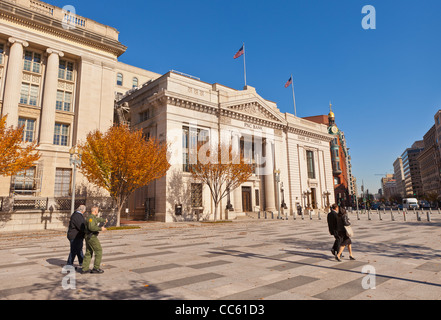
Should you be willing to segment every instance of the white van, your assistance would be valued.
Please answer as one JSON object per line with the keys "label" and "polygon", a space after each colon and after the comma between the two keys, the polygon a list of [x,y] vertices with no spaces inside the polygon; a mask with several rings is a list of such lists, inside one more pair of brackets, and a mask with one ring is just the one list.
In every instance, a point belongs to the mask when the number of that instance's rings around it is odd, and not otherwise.
{"label": "white van", "polygon": [[417,209],[419,208],[418,201],[416,198],[407,198],[403,199],[403,208],[410,209]]}

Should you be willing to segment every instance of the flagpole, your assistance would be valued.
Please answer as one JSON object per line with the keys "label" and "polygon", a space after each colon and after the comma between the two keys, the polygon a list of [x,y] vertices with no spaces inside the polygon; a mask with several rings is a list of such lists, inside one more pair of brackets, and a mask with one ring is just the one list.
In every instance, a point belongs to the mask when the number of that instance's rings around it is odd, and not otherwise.
{"label": "flagpole", "polygon": [[246,69],[245,54],[245,45],[243,41],[243,46],[244,52],[243,56],[245,57],[243,58],[244,64],[244,77],[245,87],[247,86],[246,81]]}
{"label": "flagpole", "polygon": [[291,73],[291,80],[292,80],[291,82],[293,94],[293,100],[294,106],[295,116],[297,116],[296,113],[296,107],[295,96],[293,82],[293,78]]}

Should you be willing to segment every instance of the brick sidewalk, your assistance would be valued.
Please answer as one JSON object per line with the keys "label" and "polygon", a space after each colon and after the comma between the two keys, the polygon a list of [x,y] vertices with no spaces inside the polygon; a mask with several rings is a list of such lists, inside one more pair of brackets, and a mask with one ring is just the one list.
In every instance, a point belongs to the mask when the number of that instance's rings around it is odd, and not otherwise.
{"label": "brick sidewalk", "polygon": [[[394,221],[374,215],[369,222],[364,214],[359,221],[353,213],[351,219],[355,233],[353,248],[356,261],[349,261],[347,250],[342,262],[337,262],[329,252],[334,239],[328,234],[325,217],[301,220],[245,220],[228,223],[208,224],[194,222],[169,224],[159,223],[140,224],[141,229],[108,231],[99,235],[103,248],[103,264],[104,274],[75,274],[75,289],[62,289],[63,278],[70,274],[63,274],[62,269],[69,252],[69,244],[64,231],[55,231],[1,235],[0,248],[0,299],[20,300],[25,299],[138,299],[233,300],[350,299],[372,300],[393,299],[441,299],[441,244],[440,237],[441,215],[433,215],[432,222],[418,221],[411,214],[406,222],[398,218]],[[375,289],[364,289],[362,284],[373,284],[365,281],[375,272]],[[369,274],[361,273],[365,269]]]}

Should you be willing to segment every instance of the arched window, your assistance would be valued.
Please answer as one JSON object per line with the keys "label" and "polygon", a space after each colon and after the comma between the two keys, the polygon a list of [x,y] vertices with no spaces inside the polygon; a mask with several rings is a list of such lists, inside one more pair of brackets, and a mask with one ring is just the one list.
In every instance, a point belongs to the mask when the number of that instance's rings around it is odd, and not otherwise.
{"label": "arched window", "polygon": [[123,77],[122,73],[118,73],[117,76],[117,84],[118,86],[122,86],[123,84]]}
{"label": "arched window", "polygon": [[132,83],[132,88],[137,88],[138,86],[138,78],[134,77]]}

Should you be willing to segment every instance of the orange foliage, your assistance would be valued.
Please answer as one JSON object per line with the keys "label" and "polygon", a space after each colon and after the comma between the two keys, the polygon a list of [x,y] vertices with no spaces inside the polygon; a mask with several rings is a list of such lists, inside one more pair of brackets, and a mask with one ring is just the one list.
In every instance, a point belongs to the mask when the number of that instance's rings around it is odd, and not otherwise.
{"label": "orange foliage", "polygon": [[207,144],[198,147],[198,155],[196,163],[190,166],[190,171],[194,179],[198,180],[207,185],[210,190],[215,206],[214,220],[217,220],[217,211],[219,202],[230,192],[231,192],[249,179],[253,173],[253,165],[249,163],[241,154],[237,154],[232,151],[232,147],[227,145],[220,145],[216,147],[211,147]]}
{"label": "orange foliage", "polygon": [[82,163],[80,167],[81,173],[92,183],[107,190],[117,203],[118,211],[118,226],[121,211],[125,202],[133,191],[138,188],[147,185],[151,182],[164,176],[169,168],[170,165],[167,159],[167,145],[159,143],[154,139],[145,140],[141,130],[131,131],[129,127],[125,125],[112,126],[105,134],[99,131],[95,131],[88,134],[85,143],[78,146],[83,149]]}
{"label": "orange foliage", "polygon": [[35,142],[31,143],[25,143],[22,141],[23,137],[23,127],[18,128],[6,127],[6,120],[7,116],[3,116],[0,120],[0,175],[7,176],[14,175],[20,171],[27,169],[33,166],[35,162],[39,160],[41,156],[36,149],[39,145]]}

